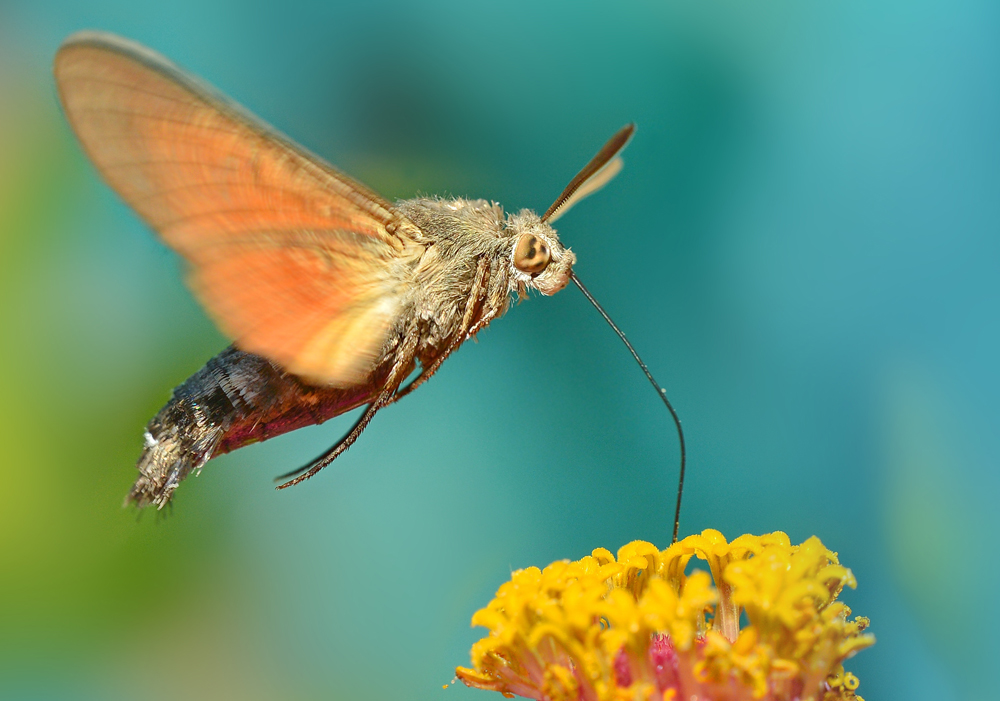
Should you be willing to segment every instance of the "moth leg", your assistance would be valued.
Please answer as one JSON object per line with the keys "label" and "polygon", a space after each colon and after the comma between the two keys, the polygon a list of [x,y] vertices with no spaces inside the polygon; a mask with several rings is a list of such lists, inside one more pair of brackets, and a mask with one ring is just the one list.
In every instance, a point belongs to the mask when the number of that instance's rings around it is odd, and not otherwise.
{"label": "moth leg", "polygon": [[[283,482],[308,470],[323,460],[334,450],[347,443],[347,445],[344,450],[357,438],[374,415],[377,410],[373,411],[374,403],[365,406],[367,407],[361,416],[344,437],[334,444],[333,448],[327,450],[315,459],[308,462],[304,465],[286,473],[279,475],[274,478],[274,482]],[[283,488],[290,485],[283,484],[278,488]],[[353,435],[356,431],[358,435]]]}
{"label": "moth leg", "polygon": [[275,478],[278,482],[300,475],[295,479],[280,484],[277,488],[284,489],[310,477],[327,465],[349,448],[360,435],[377,412],[379,407],[373,402],[367,406],[359,419],[346,435],[331,448],[315,459],[296,469]]}
{"label": "moth leg", "polygon": [[392,404],[410,393],[433,376],[444,360],[466,340],[484,327],[494,317],[494,313],[489,312],[473,326],[472,321],[477,303],[482,292],[487,288],[489,279],[489,264],[487,258],[481,258],[475,276],[460,328],[444,351],[437,356],[433,360],[427,367],[423,368],[417,377],[407,385],[395,393],[392,400]]}
{"label": "moth leg", "polygon": [[298,474],[295,478],[278,485],[276,489],[284,489],[310,478],[346,451],[358,438],[378,411],[392,402],[395,391],[408,372],[414,359],[418,339],[416,333],[408,333],[404,339],[403,344],[396,356],[384,388],[373,402],[367,406],[359,419],[346,436],[320,457],[302,468],[282,476],[279,479]]}
{"label": "moth leg", "polygon": [[445,359],[466,339],[473,336],[485,327],[495,318],[496,314],[491,311],[470,328],[455,341],[426,368],[422,369],[418,376],[406,386],[396,392],[391,399],[390,403],[394,403],[410,393],[433,376]]}

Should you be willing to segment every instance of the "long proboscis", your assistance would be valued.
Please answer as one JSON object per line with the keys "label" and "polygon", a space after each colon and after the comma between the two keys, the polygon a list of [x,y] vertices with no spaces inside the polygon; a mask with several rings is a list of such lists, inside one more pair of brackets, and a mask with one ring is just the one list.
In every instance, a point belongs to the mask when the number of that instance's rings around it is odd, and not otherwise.
{"label": "long proboscis", "polygon": [[666,390],[661,387],[649,370],[625,335],[610,317],[604,309],[573,272],[570,276],[572,280],[623,342],[670,413],[676,428],[679,440],[680,462],[677,495],[672,537],[672,543],[676,542],[678,537],[680,513],[686,465],[686,452],[684,436],[679,416],[670,402],[666,395]]}

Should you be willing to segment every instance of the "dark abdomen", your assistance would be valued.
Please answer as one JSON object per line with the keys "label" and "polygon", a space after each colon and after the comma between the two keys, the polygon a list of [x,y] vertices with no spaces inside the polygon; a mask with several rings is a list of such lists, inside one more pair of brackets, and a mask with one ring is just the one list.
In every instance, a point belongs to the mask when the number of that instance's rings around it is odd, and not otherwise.
{"label": "dark abdomen", "polygon": [[342,389],[309,386],[261,357],[230,347],[209,361],[204,367],[175,389],[172,398],[147,425],[144,448],[137,465],[140,474],[126,500],[141,507],[151,503],[161,507],[168,502],[180,481],[210,459],[249,444],[324,421],[370,401],[374,395],[373,384]]}

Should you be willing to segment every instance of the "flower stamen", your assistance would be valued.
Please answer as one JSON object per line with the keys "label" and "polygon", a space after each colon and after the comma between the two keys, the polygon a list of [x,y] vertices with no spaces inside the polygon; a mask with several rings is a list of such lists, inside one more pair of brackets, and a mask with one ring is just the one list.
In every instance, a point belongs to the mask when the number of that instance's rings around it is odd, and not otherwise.
{"label": "flower stamen", "polygon": [[[467,685],[545,701],[669,701],[692,698],[738,700],[753,699],[833,701],[857,699],[858,678],[843,669],[842,662],[874,642],[865,617],[849,620],[850,609],[837,599],[843,588],[856,586],[853,574],[815,537],[795,546],[784,533],[740,537],[728,543],[719,531],[707,530],[660,550],[648,542],[634,541],[613,554],[602,547],[578,561],[558,561],[541,570],[533,567],[514,572],[487,607],[475,613],[472,624],[486,627],[490,633],[472,647],[472,668],[457,668],[457,676]],[[711,574],[696,570],[688,575],[685,568],[693,557],[707,562]],[[741,612],[745,613],[749,624],[740,628]]]}

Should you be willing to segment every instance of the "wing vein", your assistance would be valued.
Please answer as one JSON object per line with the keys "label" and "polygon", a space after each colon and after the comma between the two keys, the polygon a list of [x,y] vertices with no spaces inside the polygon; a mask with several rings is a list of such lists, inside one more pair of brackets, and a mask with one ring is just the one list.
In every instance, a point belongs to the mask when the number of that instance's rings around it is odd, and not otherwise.
{"label": "wing vein", "polygon": [[182,93],[182,97],[170,96],[162,92],[144,88],[137,84],[129,84],[111,80],[99,76],[87,75],[73,75],[64,77],[61,81],[62,85],[77,82],[91,82],[119,87],[128,92],[148,95],[187,106],[196,106],[204,104],[204,99],[193,93]]}
{"label": "wing vein", "polygon": [[[342,173],[152,51],[112,35],[89,32],[69,38],[56,55],[55,73],[64,110],[86,151],[114,189],[190,264],[189,285],[221,329],[243,350],[261,355],[311,383],[344,387],[364,384],[383,357],[405,311],[411,273],[397,256],[419,240],[419,229],[377,194]],[[397,224],[394,235],[386,231],[390,222]]]}

